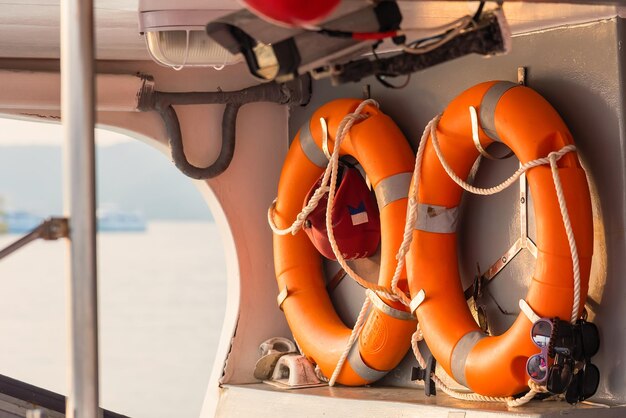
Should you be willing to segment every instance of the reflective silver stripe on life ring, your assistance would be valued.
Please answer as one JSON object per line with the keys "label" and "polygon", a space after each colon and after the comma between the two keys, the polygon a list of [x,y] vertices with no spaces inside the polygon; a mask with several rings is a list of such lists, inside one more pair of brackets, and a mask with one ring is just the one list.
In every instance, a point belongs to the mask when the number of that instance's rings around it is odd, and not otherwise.
{"label": "reflective silver stripe on life ring", "polygon": [[480,124],[483,130],[490,138],[499,142],[502,142],[496,131],[495,120],[495,115],[496,107],[499,101],[504,94],[505,93],[512,88],[520,86],[518,84],[506,81],[500,81],[490,87],[483,97],[480,107]]}
{"label": "reflective silver stripe on life ring", "polygon": [[328,164],[328,160],[322,150],[318,146],[315,142],[312,136],[310,129],[310,120],[307,120],[303,125],[300,130],[299,136],[301,149],[307,158],[315,165],[321,168],[326,168]]}
{"label": "reflective silver stripe on life ring", "polygon": [[456,381],[464,386],[468,387],[465,372],[465,366],[468,355],[480,340],[487,336],[481,331],[471,331],[463,336],[457,343],[452,353],[451,360],[451,369],[453,376],[452,376]]}
{"label": "reflective silver stripe on life ring", "polygon": [[410,321],[415,319],[410,313],[405,311],[399,310],[388,305],[374,292],[368,289],[367,295],[371,302],[372,302],[376,309],[388,316],[401,320],[406,320]]}
{"label": "reflective silver stripe on life ring", "polygon": [[379,371],[372,368],[365,364],[361,357],[359,349],[359,342],[357,339],[354,343],[349,353],[347,358],[348,362],[355,373],[365,380],[371,382],[376,381],[385,376],[389,371]]}
{"label": "reflective silver stripe on life ring", "polygon": [[385,178],[378,183],[374,189],[375,192],[379,210],[380,210],[389,204],[395,201],[407,197],[413,173],[407,172],[390,176]]}
{"label": "reflective silver stripe on life ring", "polygon": [[458,207],[448,208],[441,206],[419,203],[418,206],[418,212],[415,225],[415,229],[426,232],[441,233],[455,233],[457,228],[458,218]]}

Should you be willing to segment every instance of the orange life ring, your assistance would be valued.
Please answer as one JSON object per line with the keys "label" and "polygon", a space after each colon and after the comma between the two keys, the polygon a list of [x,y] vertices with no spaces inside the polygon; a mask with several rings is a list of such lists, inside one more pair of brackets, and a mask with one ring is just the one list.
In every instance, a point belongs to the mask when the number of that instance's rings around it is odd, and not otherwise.
{"label": "orange life ring", "polygon": [[[279,301],[295,338],[305,355],[320,367],[325,376],[331,376],[349,339],[351,331],[337,315],[327,292],[322,269],[321,257],[305,233],[301,231],[294,235],[274,235],[274,262],[279,291]],[[379,205],[381,228],[381,259],[379,285],[389,288],[396,264],[395,256],[402,239],[408,192],[413,164],[413,153],[405,138],[393,121],[374,106],[367,106],[364,110],[368,118],[355,123],[341,144],[341,155],[349,154],[358,160],[366,172],[375,191]],[[330,146],[341,121],[346,115],[355,111],[361,101],[354,99],[340,99],[329,103],[318,109],[297,134],[289,150],[281,174],[273,219],[280,229],[291,225],[302,208],[302,203],[311,185],[315,183],[328,163],[322,148],[322,135],[319,119],[327,120]],[[384,301],[376,296],[370,296],[374,303],[359,339],[354,345],[336,382],[353,386],[366,384],[378,380],[399,363],[410,347],[410,337],[416,326],[414,318],[397,302]]]}
{"label": "orange life ring", "polygon": [[[522,313],[503,335],[488,337],[479,329],[468,308],[459,277],[457,257],[456,213],[463,191],[446,173],[436,154],[429,135],[425,150],[418,191],[420,208],[407,265],[410,293],[414,297],[422,288],[427,296],[416,312],[425,339],[433,355],[450,376],[476,393],[489,396],[510,396],[521,392],[527,388],[526,360],[538,351],[530,338],[531,322]],[[480,142],[484,149],[496,140],[506,144],[522,163],[541,158],[573,142],[570,132],[558,114],[544,98],[530,88],[507,82],[486,82],[470,88],[450,103],[441,117],[436,131],[441,150],[447,162],[458,176],[466,178],[479,153],[473,141],[469,110],[471,105],[480,111]],[[536,222],[538,257],[526,301],[539,316],[570,319],[572,313],[573,289],[573,263],[553,181],[550,167],[540,166],[528,170],[527,176],[533,198]],[[592,209],[586,176],[575,154],[570,152],[558,161],[558,169],[578,251],[581,281],[580,310],[585,305],[593,247]]]}

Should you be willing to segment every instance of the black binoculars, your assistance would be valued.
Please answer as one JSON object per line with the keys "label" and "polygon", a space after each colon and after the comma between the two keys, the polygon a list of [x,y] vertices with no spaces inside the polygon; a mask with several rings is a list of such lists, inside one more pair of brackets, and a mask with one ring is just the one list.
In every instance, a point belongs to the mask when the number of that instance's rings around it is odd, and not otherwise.
{"label": "black binoculars", "polygon": [[600,342],[598,328],[592,323],[581,318],[574,324],[555,318],[542,318],[535,322],[531,330],[531,337],[536,346],[540,348],[541,352],[530,357],[527,363],[527,371],[530,377],[537,383],[545,385],[549,392],[556,394],[565,394],[566,401],[570,403],[576,403],[591,397],[596,391],[599,384],[599,369],[591,361],[591,357],[598,352]]}

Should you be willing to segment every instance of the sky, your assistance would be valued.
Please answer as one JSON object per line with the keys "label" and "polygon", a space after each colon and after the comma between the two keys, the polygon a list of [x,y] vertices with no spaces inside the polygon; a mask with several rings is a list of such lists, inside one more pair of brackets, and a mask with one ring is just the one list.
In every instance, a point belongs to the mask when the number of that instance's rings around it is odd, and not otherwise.
{"label": "sky", "polygon": [[[169,156],[143,142],[122,134],[97,128],[96,137],[97,198],[99,206],[142,213],[149,220],[212,220],[210,211],[195,184],[176,169]],[[24,210],[43,216],[62,213],[63,201],[63,129],[60,124],[4,119],[0,119],[0,210]]]}
{"label": "sky", "polygon": [[[12,119],[0,118],[0,146],[38,146],[36,145],[61,146],[63,143],[63,129],[61,123],[37,122]],[[114,132],[107,130],[98,128],[96,131],[96,141],[98,146],[109,146],[131,141],[129,137],[123,134]]]}

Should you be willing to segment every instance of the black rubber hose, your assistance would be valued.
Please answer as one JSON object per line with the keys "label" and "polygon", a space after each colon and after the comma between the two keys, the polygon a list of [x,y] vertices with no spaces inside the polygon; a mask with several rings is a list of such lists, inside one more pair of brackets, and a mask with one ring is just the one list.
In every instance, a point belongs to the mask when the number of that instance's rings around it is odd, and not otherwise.
{"label": "black rubber hose", "polygon": [[233,158],[235,149],[236,137],[236,124],[238,111],[241,105],[234,103],[228,103],[225,108],[222,120],[222,143],[219,155],[215,161],[210,166],[202,168],[195,166],[188,161],[186,157],[178,118],[173,106],[169,105],[159,112],[164,120],[169,140],[170,147],[174,164],[182,173],[191,178],[198,179],[206,179],[215,177],[223,173],[229,166]]}
{"label": "black rubber hose", "polygon": [[[169,140],[172,158],[177,168],[187,176],[196,179],[206,179],[213,178],[221,174],[229,167],[234,155],[236,139],[236,124],[239,108],[245,104],[255,102],[271,102],[281,104],[297,104],[304,105],[308,103],[311,93],[311,79],[307,76],[284,84],[268,83],[250,87],[245,89],[233,92],[203,92],[171,93],[154,91],[149,93],[149,97],[140,98],[141,105],[139,110],[158,110],[164,122]],[[226,104],[222,120],[222,142],[219,155],[213,164],[207,167],[196,167],[188,161],[185,154],[179,120],[173,105],[220,104]]]}

